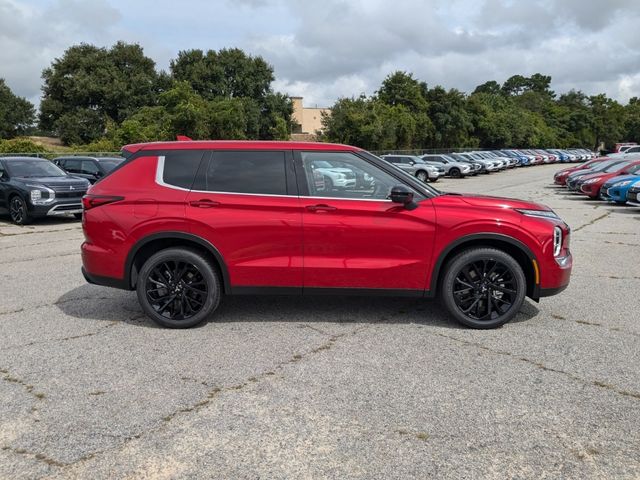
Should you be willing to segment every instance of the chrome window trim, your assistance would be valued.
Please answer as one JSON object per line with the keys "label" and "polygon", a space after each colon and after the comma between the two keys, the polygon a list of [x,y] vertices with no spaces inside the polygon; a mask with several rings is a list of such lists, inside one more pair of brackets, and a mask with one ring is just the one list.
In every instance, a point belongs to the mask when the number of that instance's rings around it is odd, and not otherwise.
{"label": "chrome window trim", "polygon": [[351,198],[333,197],[311,196],[292,195],[270,194],[250,193],[215,191],[188,189],[166,183],[163,178],[165,160],[165,156],[158,156],[155,180],[156,184],[164,187],[181,191],[197,193],[214,194],[234,195],[278,197],[283,198],[295,198],[302,199],[306,198],[315,199],[338,200],[359,201],[370,201],[392,203],[390,199],[369,199]]}

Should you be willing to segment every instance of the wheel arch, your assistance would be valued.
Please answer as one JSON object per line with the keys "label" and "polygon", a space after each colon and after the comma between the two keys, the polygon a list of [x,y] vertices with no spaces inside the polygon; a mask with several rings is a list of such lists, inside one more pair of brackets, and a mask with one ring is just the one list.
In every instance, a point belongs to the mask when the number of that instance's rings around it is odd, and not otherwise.
{"label": "wheel arch", "polygon": [[540,266],[534,254],[524,243],[510,236],[493,233],[479,233],[462,237],[448,245],[440,254],[432,270],[429,292],[429,296],[435,296],[440,287],[447,262],[461,252],[473,248],[488,247],[498,249],[510,255],[516,260],[523,270],[527,284],[526,295],[536,301],[540,299],[539,272],[535,271]]}
{"label": "wheel arch", "polygon": [[177,232],[171,231],[152,234],[139,240],[130,251],[127,257],[125,265],[125,277],[126,286],[131,290],[135,288],[138,272],[146,260],[152,255],[158,251],[173,247],[189,247],[199,251],[210,259],[217,268],[222,281],[223,293],[230,293],[230,283],[228,271],[222,255],[218,249],[212,244],[206,240],[198,236],[183,232]]}

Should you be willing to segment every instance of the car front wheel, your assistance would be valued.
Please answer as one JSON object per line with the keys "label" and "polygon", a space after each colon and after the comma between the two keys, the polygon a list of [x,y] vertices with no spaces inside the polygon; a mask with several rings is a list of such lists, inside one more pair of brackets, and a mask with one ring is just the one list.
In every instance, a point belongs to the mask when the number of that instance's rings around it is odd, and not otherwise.
{"label": "car front wheel", "polygon": [[187,248],[169,248],[156,253],[145,262],[138,277],[136,288],[139,302],[147,315],[156,323],[162,326],[172,328],[189,328],[206,320],[218,307],[221,297],[221,287],[215,267],[197,251]]}
{"label": "car front wheel", "polygon": [[428,176],[426,172],[422,171],[418,171],[416,174],[416,178],[423,182],[425,182],[428,180]]}
{"label": "car front wheel", "polygon": [[454,178],[460,178],[461,176],[461,171],[457,168],[451,168],[449,172],[450,176]]}
{"label": "car front wheel", "polygon": [[20,225],[25,225],[31,222],[31,218],[28,212],[27,204],[20,196],[16,195],[11,198],[9,207],[9,211],[11,219],[15,224]]}
{"label": "car front wheel", "polygon": [[451,315],[459,322],[470,327],[480,329],[496,328],[510,321],[519,311],[524,301],[526,293],[526,280],[523,270],[515,259],[503,251],[490,248],[474,248],[462,252],[456,256],[447,264],[440,290],[441,300]]}

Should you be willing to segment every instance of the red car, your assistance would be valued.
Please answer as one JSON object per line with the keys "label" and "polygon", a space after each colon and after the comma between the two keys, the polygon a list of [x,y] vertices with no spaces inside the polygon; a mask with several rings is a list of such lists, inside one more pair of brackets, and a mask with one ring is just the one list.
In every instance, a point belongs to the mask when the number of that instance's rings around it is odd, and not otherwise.
{"label": "red car", "polygon": [[584,170],[592,168],[601,162],[607,160],[612,160],[607,157],[600,157],[586,162],[579,165],[563,169],[555,173],[554,178],[554,183],[560,185],[566,185],[566,181],[568,176],[572,173],[576,171]]}
{"label": "red car", "polygon": [[84,198],[82,259],[85,278],[91,283],[136,291],[143,310],[158,324],[168,327],[191,327],[210,317],[224,295],[259,294],[359,294],[428,297],[439,295],[451,315],[463,324],[477,328],[494,328],[514,318],[527,295],[534,300],[558,293],[568,285],[572,266],[568,227],[550,208],[526,201],[439,192],[374,155],[353,146],[316,143],[225,141],[189,141],[128,145],[123,150],[127,160],[95,184]]}
{"label": "red car", "polygon": [[634,162],[624,163],[613,171],[609,172],[599,172],[584,176],[579,181],[579,191],[584,194],[593,199],[599,198],[602,185],[608,180],[617,176],[635,174],[636,172],[640,172],[640,161],[636,161]]}

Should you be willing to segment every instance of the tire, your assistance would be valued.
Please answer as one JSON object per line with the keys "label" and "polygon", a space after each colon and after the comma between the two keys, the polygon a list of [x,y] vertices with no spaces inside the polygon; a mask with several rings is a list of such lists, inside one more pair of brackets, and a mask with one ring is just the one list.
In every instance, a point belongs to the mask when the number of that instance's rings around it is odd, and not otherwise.
{"label": "tire", "polygon": [[447,263],[440,287],[440,299],[450,314],[460,323],[469,327],[479,329],[489,329],[499,327],[511,320],[520,310],[526,295],[526,280],[523,270],[515,259],[503,251],[491,248],[471,248],[460,253]]}
{"label": "tire", "polygon": [[9,211],[11,219],[15,224],[20,225],[26,225],[32,222],[32,218],[29,214],[26,202],[19,195],[15,195],[9,199]]}
{"label": "tire", "polygon": [[147,315],[160,326],[171,328],[190,328],[206,320],[218,307],[222,294],[217,270],[211,262],[197,251],[187,248],[179,247],[162,250],[150,257],[141,268],[136,287],[139,303]]}
{"label": "tire", "polygon": [[433,178],[429,178],[429,182],[434,183],[438,181],[439,177],[434,177],[436,178],[431,179]]}
{"label": "tire", "polygon": [[73,214],[76,219],[81,220],[82,218],[82,213],[77,213]]}
{"label": "tire", "polygon": [[416,173],[415,175],[417,179],[425,183],[427,182],[428,178],[428,174],[424,171],[421,170],[417,172]]}
{"label": "tire", "polygon": [[335,189],[332,179],[329,177],[325,177],[325,185],[326,191],[330,191],[328,192],[334,191],[334,187]]}
{"label": "tire", "polygon": [[460,178],[462,177],[461,172],[458,168],[451,168],[449,171],[449,175],[453,178]]}

